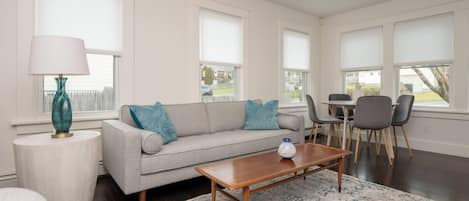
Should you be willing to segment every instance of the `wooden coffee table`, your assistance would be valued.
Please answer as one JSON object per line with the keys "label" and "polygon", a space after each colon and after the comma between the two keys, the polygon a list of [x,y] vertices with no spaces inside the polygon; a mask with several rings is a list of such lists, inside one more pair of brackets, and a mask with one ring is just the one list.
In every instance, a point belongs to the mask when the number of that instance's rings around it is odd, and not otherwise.
{"label": "wooden coffee table", "polygon": [[[222,189],[219,185],[231,190],[238,189],[242,189],[243,196],[242,200],[246,201],[250,200],[250,194],[262,191],[287,182],[327,169],[338,166],[338,190],[341,191],[341,183],[343,167],[343,157],[352,153],[349,151],[318,144],[309,144],[304,144],[296,145],[297,153],[295,157],[291,160],[282,160],[280,156],[274,151],[237,159],[227,160],[207,165],[196,167],[197,171],[211,180],[211,189],[212,201],[216,201],[216,191],[219,191],[234,200],[238,200],[237,198]],[[251,185],[281,177],[292,173],[290,177],[258,188],[250,189]],[[314,166],[319,167],[311,171],[307,169]]]}

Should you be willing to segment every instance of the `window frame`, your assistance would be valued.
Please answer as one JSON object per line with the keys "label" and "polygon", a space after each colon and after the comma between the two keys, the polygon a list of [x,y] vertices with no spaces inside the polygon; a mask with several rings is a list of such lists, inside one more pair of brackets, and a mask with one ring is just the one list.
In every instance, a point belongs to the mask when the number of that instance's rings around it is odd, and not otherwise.
{"label": "window frame", "polygon": [[382,75],[383,69],[380,65],[379,67],[367,67],[351,68],[343,69],[341,70],[342,78],[342,93],[347,94],[346,83],[346,73],[360,72],[371,71],[380,71],[380,80],[379,89],[379,93],[382,94],[382,90],[383,90],[382,86],[383,82],[383,77]]}
{"label": "window frame", "polygon": [[[237,93],[235,99],[238,101],[244,99],[244,75],[247,64],[247,26],[248,14],[246,11],[233,8],[222,5],[217,3],[213,3],[199,2],[195,9],[195,19],[194,23],[195,33],[196,38],[194,38],[196,42],[196,53],[194,58],[197,69],[197,96],[199,101],[203,101],[202,90],[201,78],[202,74],[202,65],[210,65],[232,67],[236,70],[238,74],[237,78],[236,91]],[[200,12],[204,9],[221,13],[227,15],[235,16],[240,18],[241,22],[241,29],[242,38],[241,42],[242,47],[241,58],[241,63],[237,64],[234,63],[224,62],[206,61],[201,59],[200,54],[201,46],[200,37],[200,19],[201,15]]]}
{"label": "window frame", "polygon": [[433,106],[415,105],[412,107],[425,110],[443,110],[454,109],[454,101],[455,97],[453,91],[455,87],[455,80],[450,78],[454,75],[453,69],[454,63],[456,59],[456,45],[454,42],[456,39],[456,35],[457,31],[455,21],[456,23],[456,16],[454,11],[439,12],[432,15],[425,15],[393,22],[392,25],[393,29],[392,32],[393,36],[392,38],[393,56],[395,51],[394,44],[396,39],[394,36],[396,24],[407,21],[411,21],[420,19],[429,18],[436,16],[448,14],[452,14],[453,26],[453,53],[453,59],[448,59],[426,60],[411,62],[396,62],[394,57],[392,62],[394,73],[394,82],[393,86],[394,90],[394,94],[396,94],[396,100],[400,95],[400,70],[405,66],[420,66],[424,68],[433,66],[434,67],[438,67],[435,65],[448,65],[448,75],[449,79],[448,82],[449,88],[448,95],[449,101],[447,107]]}
{"label": "window frame", "polygon": [[[280,25],[280,34],[279,32],[280,38],[280,77],[280,101],[282,105],[289,106],[305,106],[307,103],[305,97],[302,102],[295,103],[291,102],[287,102],[286,93],[286,86],[285,73],[288,71],[298,72],[302,73],[305,79],[304,82],[304,93],[305,95],[310,92],[309,88],[311,72],[312,65],[311,58],[312,48],[311,44],[312,38],[311,33],[304,28],[297,27],[292,29],[290,26],[284,26]],[[308,35],[309,47],[309,65],[307,70],[303,69],[294,69],[285,67],[285,49],[284,45],[285,39],[285,31],[296,32],[302,34]]]}
{"label": "window frame", "polygon": [[[102,55],[106,55],[113,56],[113,80],[114,102],[114,109],[112,110],[108,110],[86,111],[73,111],[74,114],[103,114],[114,113],[118,111],[119,107],[118,94],[119,96],[118,83],[117,76],[118,76],[117,72],[122,55],[120,52],[114,51],[105,50],[91,49],[85,49],[85,54]],[[43,115],[50,115],[51,113],[52,112],[45,111],[44,108],[44,76],[40,76],[39,81],[39,88],[38,86],[40,93],[40,101],[38,101],[40,105],[40,110]],[[68,76],[63,76],[66,77]]]}
{"label": "window frame", "polygon": [[442,61],[422,62],[404,63],[394,64],[395,76],[395,81],[394,87],[395,93],[397,96],[396,98],[403,94],[400,93],[400,83],[401,79],[400,72],[401,69],[406,69],[410,68],[404,66],[420,66],[420,68],[431,68],[438,67],[438,65],[447,65],[449,78],[448,83],[449,87],[448,96],[449,99],[448,106],[433,106],[419,105],[414,103],[413,107],[415,108],[424,109],[453,109],[453,98],[454,100],[453,93],[453,87],[454,89],[453,83],[454,83],[451,78],[453,69],[453,61],[445,60],[440,60]]}
{"label": "window frame", "polygon": [[[237,74],[235,82],[236,82],[236,86],[234,96],[234,101],[238,101],[241,100],[240,89],[241,75],[241,65],[237,64],[223,63],[218,62],[214,62],[200,61],[199,66],[199,78],[198,80],[200,84],[199,86],[198,93],[200,97],[200,101],[204,102],[202,92],[202,86],[201,81],[202,77],[202,66],[206,65],[209,66],[219,66],[227,68],[232,67],[234,72],[235,70]],[[208,101],[211,102],[223,102],[221,101]]]}

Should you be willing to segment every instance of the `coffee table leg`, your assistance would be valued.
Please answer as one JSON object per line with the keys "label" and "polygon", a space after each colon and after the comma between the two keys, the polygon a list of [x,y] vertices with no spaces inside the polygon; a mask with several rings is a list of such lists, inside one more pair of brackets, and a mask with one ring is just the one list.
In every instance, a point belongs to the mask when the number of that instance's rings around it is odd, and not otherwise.
{"label": "coffee table leg", "polygon": [[248,185],[247,187],[243,187],[243,197],[242,201],[249,201],[250,199],[250,190]]}
{"label": "coffee table leg", "polygon": [[217,192],[216,185],[217,185],[212,179],[211,184],[211,199],[212,201],[216,201],[216,190]]}
{"label": "coffee table leg", "polygon": [[338,159],[338,190],[340,194],[341,191],[342,178],[343,168],[343,159],[342,157]]}

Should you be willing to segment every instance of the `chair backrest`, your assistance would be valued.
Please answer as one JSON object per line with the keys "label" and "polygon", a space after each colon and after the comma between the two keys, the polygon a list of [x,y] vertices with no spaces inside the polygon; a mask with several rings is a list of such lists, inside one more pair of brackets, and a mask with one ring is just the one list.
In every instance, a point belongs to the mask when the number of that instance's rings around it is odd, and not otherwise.
{"label": "chair backrest", "polygon": [[[334,93],[336,94],[330,94],[328,99],[331,101],[332,100],[347,101],[351,101],[352,99],[352,97],[350,95],[346,94]],[[342,108],[336,108],[336,116],[344,116],[344,114]],[[349,110],[349,116],[352,116],[353,114],[353,110]],[[332,115],[330,110],[329,109],[329,114]]]}
{"label": "chair backrest", "polygon": [[392,115],[392,101],[390,97],[384,96],[365,96],[358,98],[355,111],[354,120],[354,126],[358,128],[367,129],[381,129],[389,127],[391,125]]}
{"label": "chair backrest", "polygon": [[308,112],[310,120],[313,122],[318,122],[319,120],[318,116],[317,115],[315,105],[313,100],[311,96],[307,94],[306,96],[308,108]]}
{"label": "chair backrest", "polygon": [[414,96],[412,95],[402,95],[398,97],[397,102],[400,104],[396,106],[394,110],[392,121],[393,123],[402,124],[406,124],[408,121],[409,120],[413,105],[414,100]]}
{"label": "chair backrest", "polygon": [[336,93],[338,94],[330,94],[329,96],[329,100],[352,100],[352,97],[350,95],[346,94],[340,94]]}

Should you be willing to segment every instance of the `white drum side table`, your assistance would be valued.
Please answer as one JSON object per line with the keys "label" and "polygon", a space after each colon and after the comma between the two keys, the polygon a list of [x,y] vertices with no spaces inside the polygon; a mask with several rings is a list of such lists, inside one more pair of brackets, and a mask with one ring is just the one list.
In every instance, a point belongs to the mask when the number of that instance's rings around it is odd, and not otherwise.
{"label": "white drum side table", "polygon": [[46,201],[46,200],[43,196],[36,192],[27,189],[21,188],[0,188],[0,201]]}
{"label": "white drum side table", "polygon": [[101,133],[94,131],[74,131],[72,137],[60,139],[52,139],[50,134],[40,134],[23,137],[15,140],[14,142],[15,160],[17,179],[20,186],[26,188],[31,189],[40,193],[49,201],[91,201],[94,196],[94,192],[97,180],[99,153],[101,141]]}

